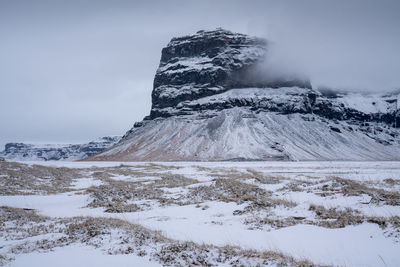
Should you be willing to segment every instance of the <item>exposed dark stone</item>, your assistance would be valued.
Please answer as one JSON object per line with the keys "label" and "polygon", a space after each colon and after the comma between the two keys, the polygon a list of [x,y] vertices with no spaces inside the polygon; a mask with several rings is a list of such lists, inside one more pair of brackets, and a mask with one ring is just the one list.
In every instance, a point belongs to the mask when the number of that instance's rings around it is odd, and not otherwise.
{"label": "exposed dark stone", "polygon": [[336,132],[341,133],[341,130],[339,128],[331,126],[330,128],[331,130]]}
{"label": "exposed dark stone", "polygon": [[143,124],[143,122],[135,122],[134,124],[134,128],[138,128],[142,126]]}

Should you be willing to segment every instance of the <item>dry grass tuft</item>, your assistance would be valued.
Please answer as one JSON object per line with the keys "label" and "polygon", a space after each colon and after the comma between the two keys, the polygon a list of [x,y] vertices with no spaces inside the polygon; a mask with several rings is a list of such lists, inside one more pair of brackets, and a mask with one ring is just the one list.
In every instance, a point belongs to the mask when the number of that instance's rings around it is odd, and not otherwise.
{"label": "dry grass tuft", "polygon": [[371,203],[383,203],[387,205],[397,206],[400,205],[400,192],[395,192],[389,191],[382,189],[373,188],[352,180],[345,179],[337,177],[334,177],[334,182],[332,186],[334,188],[338,188],[341,193],[346,196],[357,196],[365,194],[371,197]]}
{"label": "dry grass tuft", "polygon": [[365,222],[377,224],[383,229],[387,228],[388,226],[392,226],[396,231],[400,231],[400,217],[398,216],[387,217],[371,216],[367,216],[360,213],[359,211],[348,208],[341,210],[336,208],[332,208],[326,209],[325,207],[318,205],[310,205],[309,210],[313,211],[316,215],[319,220],[315,224],[325,227],[332,228],[341,228],[345,227],[349,225],[356,225],[361,224]]}
{"label": "dry grass tuft", "polygon": [[242,182],[237,179],[226,179],[218,178],[214,179],[215,185],[207,186],[201,186],[193,188],[190,188],[190,192],[187,197],[195,202],[213,201],[234,202],[240,205],[246,202],[250,202],[251,208],[246,210],[248,211],[255,209],[263,209],[278,206],[292,207],[296,206],[296,203],[282,199],[273,198],[270,192],[258,187],[258,186]]}
{"label": "dry grass tuft", "polygon": [[82,177],[80,169],[76,169],[61,167],[50,167],[38,165],[32,165],[14,162],[0,162],[0,195],[16,195],[39,194],[51,194],[71,191],[70,186],[74,178]]}
{"label": "dry grass tuft", "polygon": [[145,207],[141,207],[131,202],[141,200],[156,200],[162,205],[168,205],[172,204],[183,205],[190,203],[183,202],[178,199],[167,198],[162,188],[169,188],[182,187],[196,183],[198,183],[198,180],[187,178],[181,175],[165,174],[160,174],[158,179],[149,184],[149,183],[131,181],[115,180],[109,178],[109,174],[102,172],[95,172],[93,175],[102,180],[105,184],[88,188],[85,192],[91,196],[92,202],[87,206],[92,207],[104,207],[106,212],[120,213],[121,212],[132,212],[141,210]]}

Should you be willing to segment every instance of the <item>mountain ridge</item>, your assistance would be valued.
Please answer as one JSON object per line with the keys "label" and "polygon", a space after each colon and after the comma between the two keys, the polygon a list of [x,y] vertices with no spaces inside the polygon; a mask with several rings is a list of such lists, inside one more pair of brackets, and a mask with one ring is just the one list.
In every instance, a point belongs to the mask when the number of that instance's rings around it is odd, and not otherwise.
{"label": "mountain ridge", "polygon": [[29,161],[38,161],[61,160],[69,161],[72,160],[79,160],[103,151],[118,142],[121,138],[121,136],[105,136],[89,142],[88,143],[74,144],[38,144],[18,142],[6,143],[4,151],[0,151],[0,156],[8,160]]}
{"label": "mountain ridge", "polygon": [[276,77],[267,73],[262,76],[251,73],[268,58],[268,40],[218,29],[214,31],[200,31],[192,35],[175,38],[163,49],[159,67],[155,75],[152,96],[152,107],[149,115],[139,122],[123,136],[119,143],[103,152],[88,158],[87,160],[154,161],[192,160],[392,160],[400,159],[400,136],[399,131],[400,121],[397,107],[399,93],[386,94],[338,93],[329,95],[312,87],[308,78],[295,76],[289,73]]}

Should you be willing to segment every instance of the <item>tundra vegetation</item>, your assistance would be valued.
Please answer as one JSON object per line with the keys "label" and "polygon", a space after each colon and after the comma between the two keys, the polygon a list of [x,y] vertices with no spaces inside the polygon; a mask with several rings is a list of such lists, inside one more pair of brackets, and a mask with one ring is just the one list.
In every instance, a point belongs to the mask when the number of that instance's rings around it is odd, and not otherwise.
{"label": "tundra vegetation", "polygon": [[[267,163],[255,165],[234,164],[170,163],[166,164],[144,163],[132,163],[108,166],[86,163],[69,167],[28,164],[12,162],[0,162],[0,203],[12,199],[16,200],[14,204],[0,204],[0,265],[5,265],[22,253],[43,252],[77,243],[85,244],[110,254],[133,254],[147,257],[165,266],[212,266],[223,264],[234,266],[276,265],[281,266],[314,266],[320,264],[308,259],[271,249],[257,250],[230,244],[218,245],[175,239],[166,231],[160,231],[146,227],[131,219],[130,215],[144,216],[154,210],[183,209],[178,219],[172,214],[155,218],[160,222],[185,218],[184,208],[204,212],[203,220],[212,227],[228,227],[234,222],[247,231],[273,231],[297,225],[309,225],[332,229],[337,229],[364,224],[378,225],[385,237],[396,245],[400,240],[400,213],[396,212],[400,204],[400,187],[399,168],[362,178],[353,171],[339,173],[316,166],[311,174],[299,168],[270,170]],[[76,214],[70,212],[64,216],[53,216],[39,207],[25,207],[23,199],[47,197],[63,196],[71,200],[79,196],[85,198]],[[210,214],[215,207],[224,203],[235,206],[230,214],[220,213]]]}

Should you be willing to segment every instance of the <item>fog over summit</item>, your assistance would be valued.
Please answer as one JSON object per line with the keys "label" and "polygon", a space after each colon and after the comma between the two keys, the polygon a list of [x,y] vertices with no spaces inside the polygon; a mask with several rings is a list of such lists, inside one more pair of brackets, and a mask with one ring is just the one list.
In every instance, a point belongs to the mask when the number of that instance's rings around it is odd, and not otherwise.
{"label": "fog over summit", "polygon": [[104,135],[121,134],[131,127],[133,121],[140,121],[150,110],[153,78],[159,62],[161,48],[165,46],[173,36],[191,34],[201,29],[210,30],[220,27],[237,32],[265,38],[270,41],[268,66],[278,73],[292,71],[310,78],[313,88],[321,86],[346,90],[384,92],[400,88],[400,34],[399,1],[313,1],[291,2],[253,1],[249,3],[238,1],[204,1],[200,3],[181,1],[135,1],[129,2],[83,1],[5,1],[0,2],[0,32],[2,39],[0,46],[0,93],[2,101],[0,108],[0,145],[12,141],[63,142],[85,141]]}

